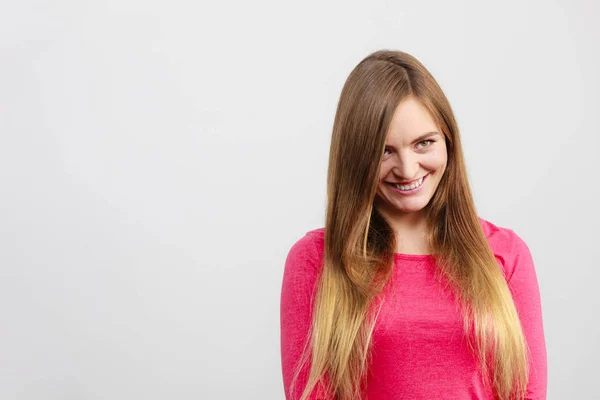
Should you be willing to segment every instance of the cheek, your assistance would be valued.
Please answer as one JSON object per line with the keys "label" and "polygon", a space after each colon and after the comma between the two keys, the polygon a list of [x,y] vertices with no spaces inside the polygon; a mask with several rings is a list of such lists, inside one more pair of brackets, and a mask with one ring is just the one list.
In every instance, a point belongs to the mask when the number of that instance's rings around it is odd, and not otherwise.
{"label": "cheek", "polygon": [[430,152],[427,156],[423,161],[423,165],[428,168],[433,170],[444,169],[446,164],[446,154],[442,151],[437,150]]}
{"label": "cheek", "polygon": [[384,162],[382,162],[379,173],[381,178],[386,177],[390,172],[392,168],[392,166],[387,164],[384,160]]}

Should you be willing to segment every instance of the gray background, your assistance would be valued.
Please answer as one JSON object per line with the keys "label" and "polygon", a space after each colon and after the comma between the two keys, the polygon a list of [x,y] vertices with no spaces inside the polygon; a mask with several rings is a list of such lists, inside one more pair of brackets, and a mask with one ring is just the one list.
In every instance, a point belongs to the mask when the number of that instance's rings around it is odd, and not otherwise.
{"label": "gray background", "polygon": [[256,2],[77,1],[1,1],[0,9],[0,399],[283,399],[279,341],[279,300],[284,261],[290,246],[308,230],[323,226],[326,169],[332,123],[341,87],[352,68],[369,53],[382,48],[401,49],[418,57],[438,80],[453,105],[462,135],[469,173],[480,217],[515,230],[531,248],[540,282],[549,362],[549,399],[599,399],[598,244],[599,203],[598,174],[600,82],[598,3],[593,1],[479,2],[472,1]]}

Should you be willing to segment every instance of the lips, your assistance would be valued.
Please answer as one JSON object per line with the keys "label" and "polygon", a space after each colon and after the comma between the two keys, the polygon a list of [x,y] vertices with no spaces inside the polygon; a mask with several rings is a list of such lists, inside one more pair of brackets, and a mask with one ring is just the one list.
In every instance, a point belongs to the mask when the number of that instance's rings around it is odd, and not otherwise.
{"label": "lips", "polygon": [[[412,184],[413,183],[417,182],[420,178],[418,178],[412,181],[406,182],[392,182],[386,181],[386,183],[393,184],[401,185],[405,185],[407,186]],[[429,175],[429,173],[425,175],[422,178],[424,178]]]}

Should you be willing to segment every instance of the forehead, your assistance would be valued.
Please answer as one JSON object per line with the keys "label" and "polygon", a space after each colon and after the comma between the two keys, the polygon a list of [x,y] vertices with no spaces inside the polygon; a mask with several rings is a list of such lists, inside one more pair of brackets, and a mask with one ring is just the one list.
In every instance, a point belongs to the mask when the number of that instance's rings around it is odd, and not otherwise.
{"label": "forehead", "polygon": [[411,96],[404,99],[399,103],[395,110],[388,129],[386,140],[389,142],[409,142],[429,132],[438,132],[440,131],[433,117],[421,102],[417,99]]}

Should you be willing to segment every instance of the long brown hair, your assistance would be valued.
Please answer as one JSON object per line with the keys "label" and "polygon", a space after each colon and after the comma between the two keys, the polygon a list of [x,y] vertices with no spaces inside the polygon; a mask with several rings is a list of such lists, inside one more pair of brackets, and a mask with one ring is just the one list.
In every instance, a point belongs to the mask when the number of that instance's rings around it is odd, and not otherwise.
{"label": "long brown hair", "polygon": [[[312,324],[301,362],[311,359],[310,374],[300,400],[305,400],[319,383],[329,394],[339,400],[359,399],[364,384],[370,352],[371,337],[376,319],[373,301],[382,290],[391,275],[397,236],[392,227],[377,211],[374,206],[380,168],[387,132],[393,113],[400,101],[409,96],[418,98],[431,114],[445,137],[448,158],[447,167],[436,191],[426,208],[429,244],[441,274],[453,288],[464,315],[464,327],[471,350],[477,354],[484,382],[492,387],[498,399],[524,398],[528,380],[527,349],[520,321],[506,281],[481,227],[468,181],[458,127],[450,105],[440,86],[426,68],[414,57],[402,51],[381,50],[368,55],[352,70],[343,87],[333,125],[327,181],[327,200],[323,268],[317,283]],[[296,382],[301,364],[294,377],[292,387]]]}

